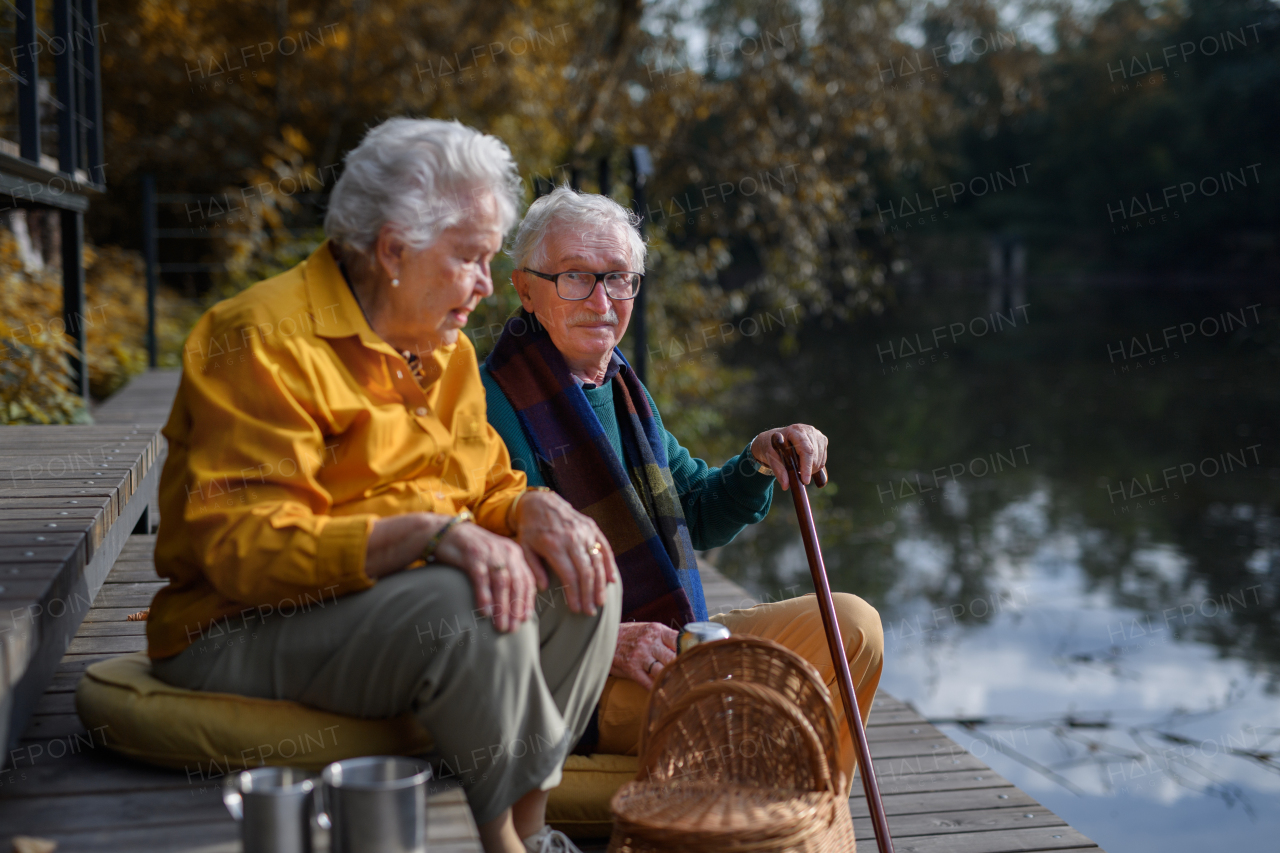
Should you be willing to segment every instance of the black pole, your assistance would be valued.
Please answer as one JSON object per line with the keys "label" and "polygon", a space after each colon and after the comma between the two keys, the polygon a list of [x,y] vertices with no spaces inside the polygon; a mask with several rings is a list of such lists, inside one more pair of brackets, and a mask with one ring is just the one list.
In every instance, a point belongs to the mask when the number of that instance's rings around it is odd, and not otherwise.
{"label": "black pole", "polygon": [[18,78],[18,102],[20,155],[23,159],[39,163],[41,147],[38,84],[37,51],[40,47],[36,39],[35,0],[18,0],[15,9],[15,62]]}
{"label": "black pole", "polygon": [[73,371],[75,375],[77,392],[83,399],[87,409],[89,402],[89,376],[86,344],[83,251],[84,229],[83,213],[78,210],[60,210],[60,232],[62,263],[63,317],[66,330],[74,337],[76,354],[72,359]]}
{"label": "black pole", "polygon": [[157,367],[158,361],[156,328],[156,301],[158,262],[156,216],[156,196],[154,175],[148,174],[143,176],[143,236],[146,271],[147,311],[147,345],[149,366],[153,368]]}
{"label": "black pole", "polygon": [[[642,384],[647,384],[647,334],[646,311],[646,288],[642,286],[636,296],[634,302],[633,319],[635,343],[633,366],[638,378]],[[640,217],[638,225],[641,239],[645,240],[647,218],[644,213],[646,202],[644,185],[642,181],[634,185],[633,191],[635,201]]]}
{"label": "black pole", "polygon": [[101,99],[101,80],[99,60],[97,0],[82,0],[81,6],[84,40],[83,54],[84,76],[82,84],[84,117],[90,123],[86,133],[85,167],[91,182],[105,186],[105,165],[102,161],[103,141]]}
{"label": "black pole", "polygon": [[79,165],[79,130],[78,113],[79,99],[76,92],[74,60],[75,30],[72,20],[71,0],[53,0],[53,17],[55,38],[64,38],[66,47],[55,55],[57,97],[61,104],[58,113],[58,139],[59,171],[74,176]]}
{"label": "black pole", "polygon": [[599,194],[607,196],[610,194],[611,184],[610,179],[609,160],[607,156],[602,156],[598,162],[598,180]]}
{"label": "black pole", "polygon": [[576,164],[570,168],[570,186],[575,192],[580,190],[581,184],[581,170]]}
{"label": "black pole", "polygon": [[[632,182],[632,189],[635,211],[639,217],[638,228],[642,239],[646,237],[647,225],[647,209],[645,187],[648,178],[653,172],[651,156],[646,146],[633,146],[631,150]],[[635,347],[632,365],[641,384],[647,383],[647,356],[646,287],[642,286],[635,299],[633,316]]]}

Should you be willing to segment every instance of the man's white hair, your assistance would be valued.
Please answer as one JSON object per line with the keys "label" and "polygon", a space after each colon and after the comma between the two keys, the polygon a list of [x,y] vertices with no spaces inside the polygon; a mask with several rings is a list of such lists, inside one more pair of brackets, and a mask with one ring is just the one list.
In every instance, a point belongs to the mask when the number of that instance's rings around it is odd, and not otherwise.
{"label": "man's white hair", "polygon": [[604,195],[577,192],[566,186],[562,186],[532,203],[521,222],[510,251],[516,268],[536,268],[546,263],[545,242],[552,230],[563,227],[573,234],[615,225],[621,228],[629,244],[630,252],[630,271],[644,272],[646,247],[638,229],[641,217]]}
{"label": "man's white hair", "polygon": [[478,201],[491,192],[497,204],[504,235],[515,223],[521,188],[517,167],[507,146],[501,140],[456,122],[398,117],[387,120],[369,131],[358,146],[345,155],[343,173],[332,192],[324,222],[325,234],[341,247],[351,249],[369,260],[381,229],[389,223],[410,246],[418,250],[431,244],[446,229],[473,215]]}

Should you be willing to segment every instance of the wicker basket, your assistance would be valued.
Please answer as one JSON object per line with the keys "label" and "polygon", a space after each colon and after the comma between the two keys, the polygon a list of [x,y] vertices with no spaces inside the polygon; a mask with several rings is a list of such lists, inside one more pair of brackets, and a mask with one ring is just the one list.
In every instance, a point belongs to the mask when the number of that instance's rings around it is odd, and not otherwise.
{"label": "wicker basket", "polygon": [[660,674],[650,695],[640,745],[640,771],[636,780],[625,784],[611,800],[615,828],[608,850],[619,853],[734,851],[851,853],[856,848],[843,775],[838,770],[839,740],[829,692],[809,663],[777,643],[750,637],[736,637],[696,646]]}

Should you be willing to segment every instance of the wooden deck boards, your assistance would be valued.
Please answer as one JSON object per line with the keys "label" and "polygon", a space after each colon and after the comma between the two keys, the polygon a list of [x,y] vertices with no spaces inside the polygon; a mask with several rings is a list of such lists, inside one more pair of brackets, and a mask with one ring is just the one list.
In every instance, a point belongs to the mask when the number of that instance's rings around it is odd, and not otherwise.
{"label": "wooden deck boards", "polygon": [[[221,802],[221,779],[201,779],[182,772],[154,768],[116,756],[103,747],[100,733],[86,731],[74,710],[74,687],[85,667],[104,658],[145,649],[145,623],[127,621],[127,615],[148,605],[155,591],[162,586],[153,569],[154,535],[133,535],[129,539],[35,709],[24,735],[10,754],[9,768],[0,772],[0,850],[6,850],[11,835],[29,835],[58,841],[58,851],[145,851],[151,853],[232,853],[239,850],[238,828]],[[431,796],[428,826],[429,849],[446,853],[479,853],[478,834],[460,788],[441,784]]]}
{"label": "wooden deck boards", "polygon": [[[74,711],[74,686],[84,668],[93,661],[145,648],[144,624],[126,621],[126,615],[146,605],[159,585],[151,563],[154,536],[132,535],[38,705],[9,769],[0,774],[0,844],[8,833],[34,835],[59,841],[59,851],[123,850],[222,853],[238,850],[237,828],[223,808],[217,783],[143,765],[120,758],[102,747],[100,735],[85,731]],[[1021,853],[1056,850],[1099,850],[1095,844],[941,733],[905,703],[881,693],[873,708],[868,733],[897,851],[907,853]],[[429,832],[434,850],[457,852],[478,850],[474,826],[460,791],[452,787],[433,795]],[[703,571],[710,611],[753,604],[746,592],[712,571]],[[866,803],[859,789],[850,806],[863,851],[875,849]],[[604,851],[603,845],[585,845],[585,851]]]}
{"label": "wooden deck boards", "polygon": [[0,747],[13,746],[115,560],[131,530],[149,525],[165,447],[158,430],[169,410],[179,379],[176,371],[154,371],[141,376],[96,411],[96,424],[59,426],[7,426],[0,429]]}

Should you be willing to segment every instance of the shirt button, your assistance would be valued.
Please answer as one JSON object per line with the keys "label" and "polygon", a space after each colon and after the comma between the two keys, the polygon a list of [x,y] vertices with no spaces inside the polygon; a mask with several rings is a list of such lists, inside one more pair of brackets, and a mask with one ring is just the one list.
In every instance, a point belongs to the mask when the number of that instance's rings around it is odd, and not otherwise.
{"label": "shirt button", "polygon": [[440,453],[435,456],[434,461],[436,465],[442,465],[445,461],[446,457],[444,453]]}
{"label": "shirt button", "polygon": [[425,417],[428,413],[426,407],[419,407],[415,410],[415,414],[420,417]]}

